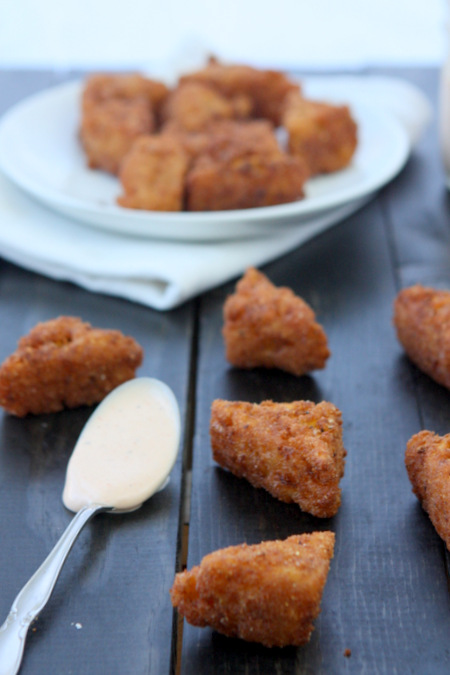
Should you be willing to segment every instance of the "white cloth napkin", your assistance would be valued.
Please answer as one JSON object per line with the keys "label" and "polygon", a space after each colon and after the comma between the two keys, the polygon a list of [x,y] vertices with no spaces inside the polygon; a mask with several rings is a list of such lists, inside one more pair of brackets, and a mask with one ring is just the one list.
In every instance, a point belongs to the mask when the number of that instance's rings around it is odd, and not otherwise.
{"label": "white cloth napkin", "polygon": [[[56,279],[71,281],[89,290],[126,298],[160,310],[168,310],[201,293],[240,275],[248,266],[259,266],[293,249],[360,208],[370,197],[344,205],[301,224],[284,227],[269,236],[249,240],[210,242],[172,242],[124,236],[90,227],[63,217],[45,208],[0,176],[0,255],[21,266]],[[309,97],[320,97],[325,89],[345,101],[346,89],[365,103],[383,107],[398,119],[408,132],[412,148],[430,118],[431,108],[425,96],[409,83],[394,78],[353,76],[304,79],[304,90]]]}

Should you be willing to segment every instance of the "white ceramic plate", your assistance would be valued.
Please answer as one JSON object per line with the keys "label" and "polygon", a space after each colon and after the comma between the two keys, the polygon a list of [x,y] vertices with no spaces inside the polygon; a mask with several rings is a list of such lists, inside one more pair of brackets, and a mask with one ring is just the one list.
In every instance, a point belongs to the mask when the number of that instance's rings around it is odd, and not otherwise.
{"label": "white ceramic plate", "polygon": [[347,100],[359,125],[359,144],[351,165],[345,170],[310,180],[305,187],[306,196],[303,200],[287,204],[250,209],[214,212],[168,213],[125,209],[116,205],[115,200],[121,190],[118,180],[102,172],[87,169],[84,156],[78,140],[80,82],[72,82],[32,96],[11,109],[0,121],[0,167],[9,178],[28,193],[56,211],[90,225],[117,232],[155,238],[182,240],[214,240],[256,237],[273,232],[277,227],[301,223],[326,212],[369,195],[392,179],[404,165],[409,153],[409,142],[404,130],[397,121],[381,110],[362,106],[360,102]]}

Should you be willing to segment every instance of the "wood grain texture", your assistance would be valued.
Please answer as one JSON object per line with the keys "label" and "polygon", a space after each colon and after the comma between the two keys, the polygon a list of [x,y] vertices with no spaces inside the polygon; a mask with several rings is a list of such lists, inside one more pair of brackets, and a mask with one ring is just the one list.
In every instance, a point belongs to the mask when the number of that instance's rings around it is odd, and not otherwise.
{"label": "wood grain texture", "polygon": [[[427,134],[402,174],[363,210],[291,254],[262,269],[276,285],[288,285],[312,305],[328,335],[332,354],[325,370],[298,379],[275,371],[242,371],[231,369],[225,361],[221,331],[223,302],[232,285],[204,296],[201,312],[196,441],[194,448],[192,503],[188,567],[196,564],[210,550],[245,541],[249,543],[327,527],[336,532],[336,550],[322,604],[322,611],[309,645],[300,649],[268,650],[219,636],[209,630],[185,626],[181,673],[396,673],[446,673],[449,669],[450,606],[443,545],[412,493],[403,463],[406,440],[426,423],[448,430],[450,426],[450,394],[420,376],[401,354],[391,322],[393,300],[413,262],[426,264],[432,282],[445,270],[449,284],[448,208],[434,130]],[[213,465],[208,438],[209,410],[213,398],[255,401],[307,399],[331,401],[343,410],[344,442],[348,452],[342,506],[336,517],[323,522],[281,502]],[[352,657],[343,656],[348,647]]]}
{"label": "wood grain texture", "polygon": [[[307,647],[270,650],[185,624],[179,666],[180,675],[296,673],[391,675],[409,673],[439,675],[450,672],[450,606],[444,546],[411,491],[403,463],[408,437],[425,427],[444,434],[450,430],[450,393],[426,377],[404,356],[392,326],[392,301],[401,287],[418,282],[450,288],[450,203],[439,158],[435,119],[401,174],[362,210],[290,254],[262,269],[276,285],[288,285],[314,308],[327,333],[332,355],[325,369],[300,378],[276,371],[241,371],[227,366],[221,334],[223,302],[235,284],[223,286],[172,312],[161,314],[128,302],[88,292],[32,274],[0,260],[0,362],[14,349],[18,338],[39,321],[70,313],[101,327],[117,328],[139,340],[147,355],[139,374],[161,377],[174,389],[185,420],[185,459],[180,456],[168,488],[133,515],[96,517],[84,530],[69,557],[50,602],[31,631],[21,673],[28,675],[47,673],[87,675],[162,675],[173,672],[172,615],[168,591],[183,554],[178,536],[186,514],[181,502],[189,475],[189,451],[192,444],[192,486],[187,561],[189,568],[211,550],[245,541],[249,543],[320,529],[332,529],[336,534],[336,549],[315,630]],[[333,519],[320,520],[276,499],[214,465],[209,444],[209,408],[215,398],[254,401],[329,400],[342,410],[347,460],[341,510]],[[71,519],[60,503],[66,462],[90,410],[82,409],[21,420],[0,414],[0,615],[6,616],[14,596],[44,558]],[[0,113],[28,94],[68,78],[68,73],[0,72]],[[428,69],[390,73],[412,79],[436,102],[437,72]]]}
{"label": "wood grain texture", "polygon": [[[114,675],[125,674],[169,673],[171,657],[172,611],[168,593],[175,570],[180,502],[181,452],[168,486],[133,514],[118,516],[99,515],[84,529],[67,560],[50,601],[29,632],[21,674],[52,673],[93,675],[103,673]],[[75,442],[92,409],[82,408],[57,414],[17,419],[3,413],[0,418],[0,507],[2,515],[0,530],[0,616],[5,617],[16,594],[43,560],[70,521],[72,515],[64,509],[61,500],[66,465]],[[0,357],[2,361],[15,347],[16,340],[38,322],[64,313],[79,316],[97,326],[115,328],[133,336],[144,348],[145,360],[137,374],[161,378],[171,386],[179,402],[184,418],[191,337],[191,313],[189,305],[165,316],[132,303],[86,292],[70,284],[58,283],[24,271],[2,261],[0,268],[0,314],[3,328],[0,334]]]}

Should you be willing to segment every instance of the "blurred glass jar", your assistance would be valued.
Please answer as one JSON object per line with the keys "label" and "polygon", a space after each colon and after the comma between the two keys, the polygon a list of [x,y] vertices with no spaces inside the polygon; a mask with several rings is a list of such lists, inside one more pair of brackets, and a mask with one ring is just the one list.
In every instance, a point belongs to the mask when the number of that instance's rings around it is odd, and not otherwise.
{"label": "blurred glass jar", "polygon": [[446,5],[445,42],[445,52],[444,63],[442,67],[440,79],[439,104],[439,136],[441,153],[446,177],[446,185],[450,190],[450,2],[447,0]]}

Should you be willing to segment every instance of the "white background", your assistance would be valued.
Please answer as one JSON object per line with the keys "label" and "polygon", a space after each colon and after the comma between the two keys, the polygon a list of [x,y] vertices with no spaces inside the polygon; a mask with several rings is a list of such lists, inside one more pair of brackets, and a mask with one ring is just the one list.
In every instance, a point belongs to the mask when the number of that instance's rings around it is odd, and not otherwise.
{"label": "white background", "polygon": [[446,6],[445,0],[375,0],[369,3],[365,0],[52,0],[0,0],[0,67],[21,66],[68,68],[80,66],[97,67],[149,67],[208,50],[225,59],[252,63],[262,66],[310,68],[359,68],[373,64],[437,64],[443,59],[445,40],[444,21]]}

